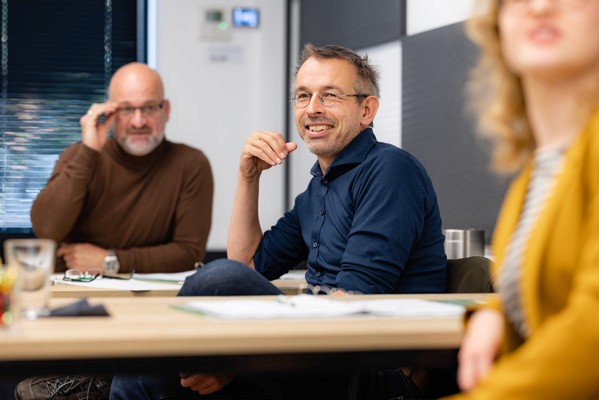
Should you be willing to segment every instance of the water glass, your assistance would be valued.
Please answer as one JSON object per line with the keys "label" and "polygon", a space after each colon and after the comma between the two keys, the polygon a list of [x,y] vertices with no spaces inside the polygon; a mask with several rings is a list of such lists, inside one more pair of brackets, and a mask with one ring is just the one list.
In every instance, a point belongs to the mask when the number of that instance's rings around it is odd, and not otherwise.
{"label": "water glass", "polygon": [[17,283],[17,306],[22,317],[32,319],[49,315],[50,285],[51,275],[54,271],[56,243],[52,240],[46,239],[8,239],[4,245],[5,256],[8,267],[16,269]]}

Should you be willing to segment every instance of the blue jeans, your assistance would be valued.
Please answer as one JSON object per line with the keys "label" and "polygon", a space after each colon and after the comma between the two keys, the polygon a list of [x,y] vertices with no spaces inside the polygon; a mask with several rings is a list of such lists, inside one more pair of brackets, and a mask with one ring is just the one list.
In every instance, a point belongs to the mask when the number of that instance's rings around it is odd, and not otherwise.
{"label": "blue jeans", "polygon": [[218,400],[256,400],[260,399],[269,400],[271,399],[258,384],[255,384],[238,377],[220,390],[209,395],[202,395],[188,388],[185,388],[180,385],[180,379],[177,373],[170,374],[149,375],[118,375],[113,378],[110,394],[110,400],[179,400],[195,399]]}
{"label": "blue jeans", "polygon": [[224,259],[220,259],[211,262],[203,266],[193,275],[187,278],[184,284],[178,294],[178,296],[233,296],[256,295],[278,295],[283,293],[267,279],[247,265],[232,260]]}
{"label": "blue jeans", "polygon": [[241,377],[237,377],[230,383],[218,391],[209,395],[201,395],[187,388],[180,386],[178,374],[144,375],[118,375],[113,378],[110,394],[110,400],[186,400],[190,399],[223,400],[294,400],[317,399],[346,400],[348,397],[349,373],[299,373],[279,373],[253,379]]}
{"label": "blue jeans", "polygon": [[[187,388],[183,388],[179,383],[180,379],[176,370],[172,372],[158,375],[118,375],[113,378],[110,394],[110,400],[135,400],[200,399],[268,399],[258,383],[254,384],[238,377],[218,392],[211,395],[203,396]],[[195,274],[187,278],[177,296],[212,296],[275,295],[284,293],[253,269],[241,263],[225,259],[221,259],[209,263],[200,268]]]}

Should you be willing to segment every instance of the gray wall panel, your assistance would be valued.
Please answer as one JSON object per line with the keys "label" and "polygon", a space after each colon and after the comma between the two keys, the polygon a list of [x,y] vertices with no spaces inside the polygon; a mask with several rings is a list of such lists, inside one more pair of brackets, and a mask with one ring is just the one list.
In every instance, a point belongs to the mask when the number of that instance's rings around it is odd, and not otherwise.
{"label": "gray wall panel", "polygon": [[488,157],[482,141],[476,137],[473,120],[466,111],[465,100],[465,86],[470,70],[476,59],[477,49],[463,34],[463,23],[448,26],[402,39],[403,99],[402,128],[402,147],[416,156],[426,167],[433,180],[440,204],[444,228],[471,228],[484,229],[487,243],[491,236],[497,214],[508,183],[507,178],[498,178],[488,170]]}
{"label": "gray wall panel", "polygon": [[399,39],[401,34],[405,31],[403,28],[405,0],[301,0],[301,16],[300,39],[303,44],[309,42],[319,46],[330,44],[340,45],[354,49],[360,49]]}

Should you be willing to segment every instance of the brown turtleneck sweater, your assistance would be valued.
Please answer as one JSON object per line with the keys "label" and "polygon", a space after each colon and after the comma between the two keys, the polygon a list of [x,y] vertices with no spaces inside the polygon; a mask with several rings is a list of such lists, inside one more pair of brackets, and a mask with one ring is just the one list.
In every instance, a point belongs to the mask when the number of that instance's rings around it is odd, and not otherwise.
{"label": "brown turtleneck sweater", "polygon": [[[31,209],[31,220],[36,237],[53,239],[60,243],[91,243],[106,249],[114,249],[120,264],[120,272],[172,272],[192,269],[195,262],[203,260],[211,222],[213,191],[213,178],[208,160],[201,151],[182,144],[177,144],[164,140],[152,153],[141,157],[129,155],[113,140],[109,140],[102,151],[98,153],[79,142],[70,146],[62,153],[46,186],[39,194]],[[55,270],[62,271],[65,267],[63,261],[59,260]]]}

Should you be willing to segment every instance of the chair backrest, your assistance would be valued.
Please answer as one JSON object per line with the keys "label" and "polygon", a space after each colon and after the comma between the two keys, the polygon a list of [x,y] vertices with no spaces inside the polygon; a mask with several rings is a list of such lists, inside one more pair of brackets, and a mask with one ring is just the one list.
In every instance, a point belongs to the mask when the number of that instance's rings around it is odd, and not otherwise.
{"label": "chair backrest", "polygon": [[452,293],[489,293],[493,291],[491,276],[491,260],[481,256],[473,256],[465,258],[447,260],[447,292]]}

